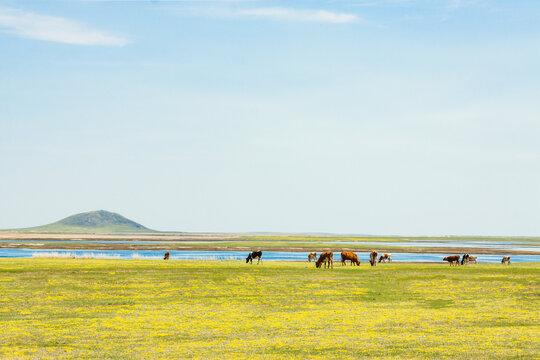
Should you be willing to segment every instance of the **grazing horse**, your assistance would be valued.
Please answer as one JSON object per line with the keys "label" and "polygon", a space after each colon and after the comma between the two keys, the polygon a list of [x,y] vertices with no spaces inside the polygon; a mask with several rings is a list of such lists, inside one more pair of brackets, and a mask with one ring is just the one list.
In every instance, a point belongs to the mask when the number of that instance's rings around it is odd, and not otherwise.
{"label": "grazing horse", "polygon": [[341,252],[341,262],[342,266],[345,265],[347,260],[351,261],[351,265],[355,265],[359,266],[360,265],[360,261],[359,261],[357,256],[355,253],[351,252],[343,251],[345,252]]}
{"label": "grazing horse", "polygon": [[458,266],[460,261],[460,257],[459,255],[455,255],[453,256],[449,256],[444,258],[443,261],[448,261],[450,264],[451,267],[454,262],[456,266]]}
{"label": "grazing horse", "polygon": [[258,250],[260,251],[251,251],[246,259],[246,263],[248,263],[248,262],[252,264],[253,259],[258,258],[258,260],[257,264],[259,264],[259,262],[262,262],[262,251]]}
{"label": "grazing horse", "polygon": [[468,262],[474,262],[476,264],[479,262],[477,261],[478,257],[476,256],[474,256],[470,255],[468,259]]}
{"label": "grazing horse", "polygon": [[505,263],[509,264],[511,263],[510,260],[510,256],[506,256],[502,258],[501,264],[505,264]]}
{"label": "grazing horse", "polygon": [[461,261],[461,265],[464,265],[469,263],[470,255],[468,254],[464,254],[462,257]]}
{"label": "grazing horse", "polygon": [[317,259],[317,253],[315,252],[310,252],[308,256],[308,262],[311,262],[312,260],[316,261]]}
{"label": "grazing horse", "polygon": [[392,262],[391,254],[386,254],[386,253],[382,255],[381,255],[378,261],[379,263],[384,262]]}
{"label": "grazing horse", "polygon": [[377,257],[378,253],[377,251],[373,250],[370,254],[370,262],[371,266],[376,266]]}
{"label": "grazing horse", "polygon": [[167,252],[164,254],[164,260],[169,260],[170,254],[171,253]]}
{"label": "grazing horse", "polygon": [[326,251],[321,254],[319,258],[316,262],[316,264],[315,262],[316,268],[320,268],[322,263],[324,263],[324,268],[330,268],[330,266],[333,270],[333,252],[329,251]]}

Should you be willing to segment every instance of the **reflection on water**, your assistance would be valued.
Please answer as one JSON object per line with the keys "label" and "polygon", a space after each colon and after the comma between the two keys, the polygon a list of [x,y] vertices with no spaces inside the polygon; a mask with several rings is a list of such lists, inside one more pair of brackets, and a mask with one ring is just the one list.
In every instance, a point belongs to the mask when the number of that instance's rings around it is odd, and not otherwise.
{"label": "reflection on water", "polygon": [[[91,258],[114,259],[147,259],[158,260],[162,259],[165,251],[147,250],[100,250],[96,251],[86,250],[47,250],[25,249],[0,249],[0,258],[29,258],[36,257]],[[175,260],[244,260],[249,252],[243,251],[170,251],[170,259]],[[443,254],[392,253],[392,259],[396,262],[441,262],[444,257],[456,254]],[[308,252],[281,252],[267,251],[263,253],[263,261],[307,261]],[[511,255],[512,262],[536,262],[540,261],[540,255]],[[495,263],[501,261],[503,255],[478,255],[478,261],[486,263]],[[361,262],[369,262],[369,252],[356,252]],[[340,259],[339,253],[335,253],[335,261],[339,263]]]}

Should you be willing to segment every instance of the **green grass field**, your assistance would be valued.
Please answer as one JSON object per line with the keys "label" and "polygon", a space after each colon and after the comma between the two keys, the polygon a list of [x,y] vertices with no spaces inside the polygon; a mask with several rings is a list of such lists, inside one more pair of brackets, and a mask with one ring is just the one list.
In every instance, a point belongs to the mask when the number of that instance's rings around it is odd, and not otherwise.
{"label": "green grass field", "polygon": [[239,236],[238,239],[242,240],[261,241],[274,241],[292,243],[300,241],[319,242],[345,241],[362,242],[405,242],[422,240],[426,240],[438,242],[473,241],[501,242],[526,243],[535,243],[540,245],[540,237],[497,237],[475,236],[441,236],[437,237],[431,236],[371,236],[357,235],[353,236],[333,235],[320,235],[316,236],[298,235],[247,235],[245,236]]}
{"label": "green grass field", "polygon": [[166,359],[177,358],[222,359],[263,358],[342,359],[346,358],[417,359],[538,359],[540,330],[540,264],[483,264],[457,267],[435,264],[379,264],[375,269],[368,266],[315,269],[313,263],[266,262],[260,266],[231,261],[154,261],[33,259],[0,259],[0,358],[12,359]]}

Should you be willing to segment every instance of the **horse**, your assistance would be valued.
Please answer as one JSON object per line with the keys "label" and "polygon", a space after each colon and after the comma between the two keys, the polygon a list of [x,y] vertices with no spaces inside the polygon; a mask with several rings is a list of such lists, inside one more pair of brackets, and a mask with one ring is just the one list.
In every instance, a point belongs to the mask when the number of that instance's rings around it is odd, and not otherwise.
{"label": "horse", "polygon": [[171,253],[167,252],[164,254],[164,260],[169,260],[170,254]]}
{"label": "horse", "polygon": [[333,270],[333,252],[329,251],[326,251],[321,254],[319,258],[315,264],[316,266],[316,268],[320,268],[322,263],[324,263],[324,268],[331,267]]}
{"label": "horse", "polygon": [[384,262],[392,262],[391,254],[386,254],[386,253],[382,255],[381,255],[378,261],[379,263]]}
{"label": "horse", "polygon": [[344,263],[346,266],[346,262],[347,260],[351,261],[351,265],[355,265],[359,266],[360,265],[360,261],[359,261],[357,256],[355,253],[351,252],[343,251],[345,252],[341,252],[341,263],[343,267]]}
{"label": "horse", "polygon": [[308,262],[311,262],[312,260],[316,261],[317,259],[317,253],[315,252],[310,252],[308,256]]}
{"label": "horse", "polygon": [[456,266],[458,266],[460,262],[460,257],[459,255],[455,255],[453,256],[449,256],[444,258],[443,261],[448,261],[450,264],[451,267],[454,262]]}
{"label": "horse", "polygon": [[258,258],[258,260],[257,264],[259,264],[259,262],[262,262],[262,251],[258,250],[260,251],[251,251],[246,259],[246,263],[248,263],[248,262],[252,264],[253,259]]}
{"label": "horse", "polygon": [[370,262],[371,266],[376,266],[377,257],[378,253],[377,251],[373,250],[370,254]]}

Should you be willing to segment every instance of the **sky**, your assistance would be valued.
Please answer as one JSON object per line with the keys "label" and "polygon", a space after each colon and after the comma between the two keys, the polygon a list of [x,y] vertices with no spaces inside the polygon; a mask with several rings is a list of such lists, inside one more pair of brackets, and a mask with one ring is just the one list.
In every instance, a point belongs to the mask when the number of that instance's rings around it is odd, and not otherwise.
{"label": "sky", "polygon": [[51,1],[0,0],[0,229],[44,225],[76,213],[101,209],[117,212],[152,229],[197,232],[324,232],[341,234],[540,236],[540,2],[536,0],[418,0],[234,1],[55,0]]}

